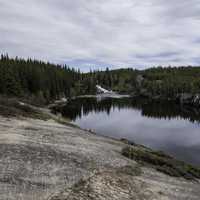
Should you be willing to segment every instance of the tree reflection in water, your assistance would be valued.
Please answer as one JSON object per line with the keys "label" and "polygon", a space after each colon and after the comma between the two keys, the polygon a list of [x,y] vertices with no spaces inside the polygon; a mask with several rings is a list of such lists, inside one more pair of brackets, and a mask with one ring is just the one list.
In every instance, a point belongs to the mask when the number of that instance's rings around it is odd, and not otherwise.
{"label": "tree reflection in water", "polygon": [[140,110],[142,115],[143,116],[151,118],[168,119],[179,118],[187,120],[191,122],[200,122],[200,112],[198,109],[187,106],[183,106],[172,101],[150,101],[146,99],[140,98],[105,98],[100,100],[96,98],[85,98],[77,98],[69,101],[65,106],[61,107],[54,107],[53,110],[54,113],[60,112],[64,116],[74,121],[78,118],[81,118],[82,116],[86,116],[91,112],[99,113],[100,112],[106,112],[108,116],[113,109],[131,109]]}

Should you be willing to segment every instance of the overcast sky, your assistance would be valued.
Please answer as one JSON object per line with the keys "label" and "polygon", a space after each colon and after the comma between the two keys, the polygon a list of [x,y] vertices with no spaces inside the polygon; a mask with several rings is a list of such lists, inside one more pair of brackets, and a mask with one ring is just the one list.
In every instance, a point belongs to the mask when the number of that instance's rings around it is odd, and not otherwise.
{"label": "overcast sky", "polygon": [[29,57],[62,64],[66,63],[71,66],[78,66],[81,70],[86,71],[91,68],[93,69],[107,66],[111,66],[112,68],[125,67],[141,68],[160,65],[200,65],[200,0],[113,0],[0,0],[0,52],[9,54],[10,56]]}

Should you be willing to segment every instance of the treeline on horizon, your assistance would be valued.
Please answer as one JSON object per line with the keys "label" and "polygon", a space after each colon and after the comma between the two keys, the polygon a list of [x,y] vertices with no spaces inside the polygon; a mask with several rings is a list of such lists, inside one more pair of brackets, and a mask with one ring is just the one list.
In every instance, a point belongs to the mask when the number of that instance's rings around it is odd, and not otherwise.
{"label": "treeline on horizon", "polygon": [[99,83],[104,87],[122,93],[136,95],[140,95],[148,97],[152,97],[175,98],[181,94],[189,94],[193,95],[196,94],[200,94],[200,67],[186,66],[188,67],[157,67],[151,68],[144,70],[138,70],[130,68],[126,69],[111,70],[111,72],[107,67],[107,71],[97,71],[88,73],[85,75],[86,79],[92,79],[91,83],[92,82]]}
{"label": "treeline on horizon", "polygon": [[25,97],[31,99],[32,101],[36,101],[40,103],[45,103],[55,99],[58,99],[62,97],[67,96],[73,95],[73,89],[76,82],[81,79],[80,76],[81,76],[80,72],[79,72],[74,69],[67,66],[56,65],[35,60],[29,59],[26,60],[17,58],[13,59],[8,57],[8,55],[1,55],[0,64],[0,94],[10,96]]}
{"label": "treeline on horizon", "polygon": [[144,70],[138,70],[130,68],[125,69],[109,70],[109,67],[104,71],[95,70],[88,73],[82,73],[78,70],[76,70],[65,65],[57,65],[31,59],[27,59],[11,58],[7,55],[1,55],[0,62],[0,95],[23,97],[29,98],[39,102],[46,103],[59,98],[88,94],[96,94],[96,83],[108,89],[111,89],[120,93],[123,93],[135,95],[143,95],[149,97],[154,96],[158,96],[166,98],[173,98],[182,93],[186,93],[195,94],[200,93],[200,67],[194,67],[190,66],[186,67],[157,67]]}

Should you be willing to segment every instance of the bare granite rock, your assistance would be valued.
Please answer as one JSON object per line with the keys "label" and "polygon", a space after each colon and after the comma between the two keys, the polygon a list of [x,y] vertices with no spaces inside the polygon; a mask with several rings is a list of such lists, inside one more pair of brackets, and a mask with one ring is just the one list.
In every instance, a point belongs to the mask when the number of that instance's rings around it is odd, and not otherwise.
{"label": "bare granite rock", "polygon": [[135,161],[127,159],[121,155],[121,150],[125,145],[123,142],[108,138],[95,135],[75,127],[63,125],[51,120],[46,121],[34,119],[24,118],[19,119],[0,117],[0,200],[95,200],[93,199],[102,200],[118,200],[134,199],[143,200],[169,200],[200,200],[200,185],[199,181],[189,181],[182,178],[176,178],[165,175],[150,168],[138,165]]}

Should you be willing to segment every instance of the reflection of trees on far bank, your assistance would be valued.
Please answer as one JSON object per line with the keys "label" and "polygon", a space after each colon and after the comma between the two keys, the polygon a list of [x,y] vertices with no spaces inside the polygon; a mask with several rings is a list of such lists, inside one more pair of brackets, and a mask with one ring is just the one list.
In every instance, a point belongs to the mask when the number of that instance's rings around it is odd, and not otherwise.
{"label": "reflection of trees on far bank", "polygon": [[141,110],[141,114],[146,117],[153,118],[167,119],[178,118],[186,119],[192,122],[200,122],[200,113],[197,109],[190,107],[182,106],[174,102],[164,101],[150,101],[146,99],[138,98],[137,99],[127,98],[116,99],[112,98],[107,98],[100,101],[95,98],[78,98],[68,102],[65,106],[61,107],[54,107],[53,112],[61,112],[63,116],[70,118],[72,120],[88,115],[91,112],[99,113],[100,112],[105,112],[109,115],[113,109],[134,109]]}

